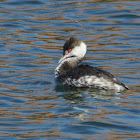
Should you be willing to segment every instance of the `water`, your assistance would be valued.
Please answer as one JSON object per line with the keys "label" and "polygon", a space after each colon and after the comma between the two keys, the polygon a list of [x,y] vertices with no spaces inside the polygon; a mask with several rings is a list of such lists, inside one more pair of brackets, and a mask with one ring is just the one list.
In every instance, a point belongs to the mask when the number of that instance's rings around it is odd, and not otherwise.
{"label": "water", "polygon": [[[48,1],[42,0],[4,0],[0,2],[0,139],[5,140],[15,140],[19,139],[24,140],[44,140],[48,139],[71,140],[116,139],[120,140],[133,139],[133,140],[140,139],[140,63],[140,35],[139,31],[140,23],[139,19],[140,15],[139,8],[140,2],[136,0],[131,1],[127,0],[115,1],[102,1],[78,0],[80,1],[69,0],[65,1],[61,0],[52,0]],[[55,88],[54,81],[54,70],[58,64],[57,63],[62,55],[62,47],[65,41],[72,36],[77,37],[85,42],[89,48],[85,60],[85,62],[93,66],[99,66],[115,74],[123,82],[131,88],[130,90],[118,95],[107,95],[102,91],[91,90],[87,89],[83,90],[77,89],[67,89]]]}

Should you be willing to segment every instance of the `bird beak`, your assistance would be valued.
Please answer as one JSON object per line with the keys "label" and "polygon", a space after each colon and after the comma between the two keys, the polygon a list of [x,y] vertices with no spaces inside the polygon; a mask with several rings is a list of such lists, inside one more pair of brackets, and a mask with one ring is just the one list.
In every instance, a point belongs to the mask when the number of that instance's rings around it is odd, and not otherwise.
{"label": "bird beak", "polygon": [[66,60],[64,59],[68,56],[66,55],[65,55],[61,57],[58,63],[60,63],[64,60]]}

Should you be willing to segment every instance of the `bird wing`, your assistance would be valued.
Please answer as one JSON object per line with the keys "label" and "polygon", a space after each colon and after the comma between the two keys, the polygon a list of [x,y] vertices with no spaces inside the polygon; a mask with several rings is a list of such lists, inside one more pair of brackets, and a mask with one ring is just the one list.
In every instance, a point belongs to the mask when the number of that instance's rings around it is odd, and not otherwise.
{"label": "bird wing", "polygon": [[80,65],[76,68],[72,70],[73,71],[69,74],[71,75],[73,79],[78,79],[83,76],[93,76],[93,75],[99,78],[103,77],[103,78],[115,83],[120,84],[122,84],[120,80],[112,74],[109,72],[102,69],[103,68],[89,66],[88,64],[83,64],[81,65]]}

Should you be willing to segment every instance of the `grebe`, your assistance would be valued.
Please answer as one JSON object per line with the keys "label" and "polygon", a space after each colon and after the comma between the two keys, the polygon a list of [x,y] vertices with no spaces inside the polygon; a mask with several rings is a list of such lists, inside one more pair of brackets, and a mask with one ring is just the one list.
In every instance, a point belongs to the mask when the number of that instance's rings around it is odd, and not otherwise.
{"label": "grebe", "polygon": [[57,68],[55,70],[55,78],[57,85],[60,85],[74,87],[85,87],[101,89],[110,89],[114,90],[118,92],[128,89],[128,87],[123,84],[120,80],[110,73],[102,69],[97,67],[93,67],[86,64],[77,65],[81,62],[85,55],[87,50],[86,44],[83,42],[74,37],[71,37],[70,39],[66,41],[63,47],[63,57],[59,60],[59,64]]}

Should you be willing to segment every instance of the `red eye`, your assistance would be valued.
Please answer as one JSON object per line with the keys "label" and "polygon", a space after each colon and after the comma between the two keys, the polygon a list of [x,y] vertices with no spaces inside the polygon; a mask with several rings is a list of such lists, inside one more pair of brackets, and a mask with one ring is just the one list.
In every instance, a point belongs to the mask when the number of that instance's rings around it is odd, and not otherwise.
{"label": "red eye", "polygon": [[68,52],[69,54],[71,51],[71,49],[69,49]]}

